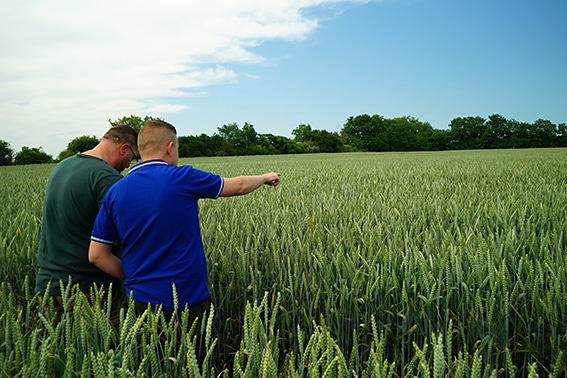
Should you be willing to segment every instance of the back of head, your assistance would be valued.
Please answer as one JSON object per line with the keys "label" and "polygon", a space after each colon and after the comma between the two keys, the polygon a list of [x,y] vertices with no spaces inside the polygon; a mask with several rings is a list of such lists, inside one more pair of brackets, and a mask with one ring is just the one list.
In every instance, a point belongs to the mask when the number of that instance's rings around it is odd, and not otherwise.
{"label": "back of head", "polygon": [[177,144],[177,134],[174,126],[162,120],[153,120],[148,122],[141,128],[138,140],[138,148],[143,159],[148,156],[161,156],[171,141]]}
{"label": "back of head", "polygon": [[130,126],[126,125],[117,125],[112,127],[104,134],[103,139],[106,139],[118,144],[126,143],[131,146],[136,147],[138,140],[138,133],[135,129]]}

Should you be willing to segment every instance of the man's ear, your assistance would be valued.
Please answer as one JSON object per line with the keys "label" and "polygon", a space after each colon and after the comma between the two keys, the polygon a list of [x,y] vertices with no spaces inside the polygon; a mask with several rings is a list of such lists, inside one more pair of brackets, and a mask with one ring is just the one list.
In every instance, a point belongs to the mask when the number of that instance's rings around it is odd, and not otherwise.
{"label": "man's ear", "polygon": [[174,142],[173,141],[169,141],[171,142],[168,142],[167,146],[166,151],[168,155],[172,155],[172,150],[174,146]]}

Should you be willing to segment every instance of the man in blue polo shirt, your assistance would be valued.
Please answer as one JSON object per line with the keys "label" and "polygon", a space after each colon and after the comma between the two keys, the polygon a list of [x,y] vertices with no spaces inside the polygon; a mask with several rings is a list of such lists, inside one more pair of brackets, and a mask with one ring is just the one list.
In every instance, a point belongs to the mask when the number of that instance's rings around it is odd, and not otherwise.
{"label": "man in blue polo shirt", "polygon": [[[163,305],[164,312],[174,311],[172,286],[175,285],[180,311],[189,306],[191,324],[196,317],[200,318],[211,302],[207,282],[207,269],[198,216],[198,200],[202,198],[212,199],[248,194],[263,185],[277,186],[280,182],[280,173],[271,172],[256,176],[242,176],[226,178],[188,166],[178,166],[178,142],[175,127],[166,122],[156,119],[143,126],[138,136],[138,148],[143,161],[132,167],[126,177],[109,189],[96,219],[89,249],[89,260],[99,268],[116,277],[124,279],[124,288],[135,298],[137,313],[143,312],[149,306]],[[120,241],[123,250],[121,260],[110,252],[115,241]]]}

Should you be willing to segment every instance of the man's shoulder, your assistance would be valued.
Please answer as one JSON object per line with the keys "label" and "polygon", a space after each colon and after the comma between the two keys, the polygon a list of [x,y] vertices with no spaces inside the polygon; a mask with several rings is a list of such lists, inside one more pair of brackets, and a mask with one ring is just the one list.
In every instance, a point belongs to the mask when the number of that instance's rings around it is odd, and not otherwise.
{"label": "man's shoulder", "polygon": [[103,160],[97,157],[79,153],[68,158],[60,162],[54,171],[59,177],[67,176],[74,177],[74,181],[79,180],[84,180],[85,182],[98,183],[106,188],[105,190],[123,177],[119,172]]}
{"label": "man's shoulder", "polygon": [[78,153],[65,159],[58,163],[57,167],[62,168],[67,168],[76,166],[87,167],[91,166],[104,169],[108,168],[113,169],[111,166],[102,159],[97,157],[81,153]]}

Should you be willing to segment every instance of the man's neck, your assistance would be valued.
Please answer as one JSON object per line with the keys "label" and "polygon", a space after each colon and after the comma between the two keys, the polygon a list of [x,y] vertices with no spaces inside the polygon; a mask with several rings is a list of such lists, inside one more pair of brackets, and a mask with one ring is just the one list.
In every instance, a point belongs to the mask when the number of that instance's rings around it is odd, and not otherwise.
{"label": "man's neck", "polygon": [[108,150],[108,149],[104,147],[100,142],[98,145],[91,149],[82,153],[82,154],[90,156],[96,157],[104,161],[111,166],[113,166],[114,162],[111,155]]}

